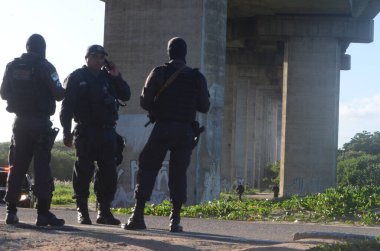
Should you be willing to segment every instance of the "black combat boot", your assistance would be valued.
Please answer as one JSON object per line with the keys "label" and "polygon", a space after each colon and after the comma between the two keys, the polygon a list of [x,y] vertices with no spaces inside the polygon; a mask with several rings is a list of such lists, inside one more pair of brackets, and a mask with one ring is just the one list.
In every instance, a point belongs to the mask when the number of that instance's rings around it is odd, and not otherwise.
{"label": "black combat boot", "polygon": [[89,216],[88,207],[88,199],[86,198],[77,198],[76,202],[77,208],[78,213],[77,220],[79,224],[91,225],[92,223],[92,222]]}
{"label": "black combat boot", "polygon": [[122,224],[121,227],[121,228],[129,230],[141,230],[146,229],[146,225],[144,220],[144,216],[145,200],[139,200],[139,198],[136,202],[135,207],[133,213],[126,224]]}
{"label": "black combat boot", "polygon": [[170,226],[170,232],[183,232],[183,228],[180,224],[180,213],[182,205],[182,203],[177,202],[173,202],[173,205],[170,216],[170,223],[169,228]]}
{"label": "black combat boot", "polygon": [[15,224],[19,223],[19,220],[17,216],[17,208],[15,203],[9,203],[7,202],[6,214],[5,221],[6,224]]}
{"label": "black combat boot", "polygon": [[66,222],[62,219],[58,219],[54,214],[49,211],[50,209],[50,200],[46,199],[38,199],[37,206],[37,216],[36,225],[39,226],[49,226],[47,225],[54,226],[63,226]]}
{"label": "black combat boot", "polygon": [[121,221],[115,218],[114,217],[110,210],[110,203],[100,203],[99,207],[99,211],[97,217],[97,221],[95,222],[99,224],[114,225],[119,225]]}

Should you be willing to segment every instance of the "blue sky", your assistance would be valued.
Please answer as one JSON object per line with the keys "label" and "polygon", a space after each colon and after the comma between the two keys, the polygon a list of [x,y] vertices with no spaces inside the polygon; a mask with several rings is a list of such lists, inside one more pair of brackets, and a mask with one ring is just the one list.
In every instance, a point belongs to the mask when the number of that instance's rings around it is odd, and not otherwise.
{"label": "blue sky", "polygon": [[[47,43],[47,59],[55,65],[58,71],[61,81],[71,72],[85,63],[84,56],[87,47],[91,44],[103,44],[104,18],[104,2],[97,0],[0,0],[0,24],[1,38],[0,43],[2,51],[0,58],[0,70],[2,78],[7,63],[25,51],[25,44],[28,37],[35,32],[44,36]],[[380,131],[380,30],[380,17],[375,17],[375,35],[374,42],[369,44],[351,44],[347,51],[351,56],[351,71],[341,71],[340,106],[339,137],[339,147],[349,141],[355,134],[364,130],[371,132]],[[0,125],[0,142],[10,141],[13,116],[5,111],[6,103],[0,100],[0,117],[2,121]],[[52,117],[54,125],[60,128],[58,114]],[[60,104],[57,105],[59,111]]]}
{"label": "blue sky", "polygon": [[379,58],[380,52],[380,15],[376,15],[375,21],[374,42],[367,44],[357,44],[352,43],[347,50],[347,53],[351,55],[351,70],[347,71],[341,71],[340,92],[340,106],[339,135],[339,146],[349,141],[355,134],[364,130],[371,132],[380,131],[380,62]]}

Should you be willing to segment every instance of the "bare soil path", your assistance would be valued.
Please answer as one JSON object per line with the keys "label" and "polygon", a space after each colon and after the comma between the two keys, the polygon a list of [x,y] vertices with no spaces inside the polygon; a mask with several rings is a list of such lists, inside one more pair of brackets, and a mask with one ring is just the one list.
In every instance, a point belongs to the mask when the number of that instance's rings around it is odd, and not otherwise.
{"label": "bare soil path", "polygon": [[[374,227],[357,227],[341,225],[298,224],[286,223],[246,222],[230,221],[184,218],[183,223],[186,232],[177,234],[168,232],[168,219],[164,217],[145,217],[148,229],[143,231],[128,231],[116,226],[104,226],[96,224],[85,226],[76,224],[76,211],[71,209],[64,209],[54,210],[57,216],[65,219],[67,224],[62,228],[46,227],[37,227],[33,224],[37,213],[32,209],[19,209],[18,213],[21,223],[17,225],[6,225],[4,221],[5,209],[0,207],[0,250],[219,250],[276,250],[280,251],[301,250],[306,250],[323,242],[332,242],[331,240],[313,239],[305,239],[293,241],[293,235],[297,232],[308,232],[312,231],[357,234],[372,236],[380,236],[380,228]],[[127,221],[128,215],[116,215],[123,222]],[[91,216],[94,222],[97,215],[92,211]]]}

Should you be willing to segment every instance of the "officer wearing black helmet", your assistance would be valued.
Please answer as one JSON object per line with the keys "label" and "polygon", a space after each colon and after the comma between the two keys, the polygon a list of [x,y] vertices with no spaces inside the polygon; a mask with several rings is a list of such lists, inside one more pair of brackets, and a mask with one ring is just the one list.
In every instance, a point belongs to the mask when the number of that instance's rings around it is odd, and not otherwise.
{"label": "officer wearing black helmet", "polygon": [[[120,221],[113,216],[110,210],[110,206],[116,191],[117,182],[116,163],[115,159],[117,147],[117,135],[115,130],[118,113],[119,100],[126,101],[130,99],[130,87],[122,77],[116,66],[104,58],[108,55],[101,45],[90,45],[85,56],[87,65],[72,72],[66,79],[64,83],[66,91],[61,110],[60,119],[63,130],[63,141],[66,146],[71,147],[74,141],[77,159],[73,171],[73,180],[74,196],[76,200],[78,215],[78,224],[92,224],[88,211],[89,184],[95,172],[94,189],[99,205],[99,210],[96,222],[100,224],[119,225]],[[72,133],[72,118],[77,124]],[[95,170],[95,160],[98,166]]]}
{"label": "officer wearing black helmet", "polygon": [[65,91],[62,86],[55,68],[50,62],[45,59],[46,44],[44,38],[38,34],[34,34],[27,39],[26,47],[27,53],[23,54],[7,65],[0,91],[1,98],[7,101],[7,111],[16,114],[15,120],[13,126],[12,146],[13,151],[10,157],[12,167],[7,182],[7,191],[4,199],[7,204],[7,211],[5,220],[6,224],[15,224],[19,222],[16,205],[20,197],[22,184],[26,173],[33,157],[34,163],[34,193],[37,198],[37,215],[36,226],[62,226],[66,222],[62,219],[58,219],[54,214],[50,212],[50,206],[52,194],[51,171],[49,165],[51,154],[50,152],[55,138],[52,133],[52,124],[49,117],[54,114],[56,106],[55,101],[59,101],[63,99]]}
{"label": "officer wearing black helmet", "polygon": [[149,112],[151,121],[156,123],[149,138],[139,157],[139,166],[135,191],[136,204],[132,215],[126,224],[122,224],[122,228],[132,230],[145,229],[144,214],[145,202],[150,199],[156,178],[166,154],[170,150],[169,173],[169,186],[172,209],[170,217],[170,232],[182,232],[182,227],[180,223],[180,212],[182,204],[186,202],[187,186],[186,170],[190,162],[194,138],[197,132],[194,126],[197,111],[207,113],[210,105],[206,79],[198,70],[187,67],[185,59],[187,52],[187,44],[182,38],[176,37],[169,40],[167,49],[170,61],[164,65],[154,68],[147,78],[140,99],[140,106]]}

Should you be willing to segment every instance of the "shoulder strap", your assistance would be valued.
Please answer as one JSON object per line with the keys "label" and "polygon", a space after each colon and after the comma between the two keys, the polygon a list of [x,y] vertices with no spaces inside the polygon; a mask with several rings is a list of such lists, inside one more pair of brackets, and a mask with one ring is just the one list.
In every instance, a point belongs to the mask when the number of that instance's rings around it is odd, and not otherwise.
{"label": "shoulder strap", "polygon": [[175,79],[180,73],[182,70],[186,68],[186,65],[184,65],[180,68],[170,76],[167,80],[159,90],[156,95],[155,98],[156,100],[165,88],[166,89]]}

